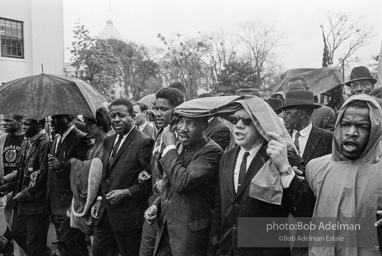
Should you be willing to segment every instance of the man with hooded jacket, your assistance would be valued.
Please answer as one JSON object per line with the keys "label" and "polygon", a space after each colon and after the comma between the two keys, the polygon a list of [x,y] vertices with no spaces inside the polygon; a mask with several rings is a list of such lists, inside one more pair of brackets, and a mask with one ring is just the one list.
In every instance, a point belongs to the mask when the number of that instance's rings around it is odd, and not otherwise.
{"label": "man with hooded jacket", "polygon": [[[357,224],[365,222],[360,231],[338,230],[330,230],[330,235],[348,238],[354,236],[355,240],[345,240],[345,246],[339,246],[335,244],[326,247],[310,245],[309,255],[344,255],[348,256],[363,255],[381,255],[378,249],[377,230],[372,223],[376,221],[376,211],[382,209],[382,177],[381,173],[382,162],[378,156],[380,152],[381,128],[381,108],[373,98],[363,93],[349,98],[343,105],[339,113],[334,133],[333,153],[313,160],[308,163],[306,170],[306,178],[316,197],[316,202],[312,218],[328,217],[337,218],[341,223],[348,217],[357,222]],[[314,236],[321,236],[325,230],[319,230]]]}

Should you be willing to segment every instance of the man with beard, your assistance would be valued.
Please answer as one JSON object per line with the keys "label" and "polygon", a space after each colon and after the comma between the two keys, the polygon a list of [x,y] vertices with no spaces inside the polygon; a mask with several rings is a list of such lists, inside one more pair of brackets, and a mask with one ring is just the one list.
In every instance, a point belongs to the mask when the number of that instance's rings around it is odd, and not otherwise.
{"label": "man with beard", "polygon": [[[21,145],[24,139],[24,132],[22,128],[22,123],[23,117],[19,115],[5,114],[3,119],[3,123],[4,129],[6,133],[0,136],[0,177],[2,178],[6,175],[11,173],[16,170],[17,166],[17,159],[19,158]],[[4,195],[8,194],[6,198],[6,204],[4,208],[5,219],[7,223],[7,227],[6,231],[4,235],[8,240],[12,239],[10,230],[11,226],[11,220],[12,216],[13,206],[12,194],[8,192],[12,191],[12,183],[8,180],[2,180],[2,185],[0,188],[0,192]],[[12,247],[10,243],[8,247]],[[9,175],[8,178],[12,178]],[[11,250],[12,248],[8,249]]]}
{"label": "man with beard", "polygon": [[159,226],[154,253],[158,256],[171,255],[177,256],[188,255],[205,255],[207,251],[208,241],[212,220],[214,201],[214,194],[216,187],[219,161],[222,155],[222,150],[216,142],[204,136],[204,132],[208,125],[207,117],[198,118],[183,116],[177,116],[176,126],[177,137],[169,125],[164,129],[162,138],[165,145],[160,162],[164,170],[161,196],[157,198],[145,214],[146,221],[150,223],[157,221]]}
{"label": "man with beard", "polygon": [[[23,128],[27,139],[22,143],[21,150],[21,156],[18,165],[18,170],[14,172],[15,176],[15,188],[13,192],[14,208],[13,218],[11,231],[14,239],[28,255],[33,255],[37,256],[44,255],[46,247],[46,242],[48,229],[47,200],[46,202],[47,192],[46,187],[47,183],[48,167],[49,140],[45,130],[45,119],[38,121],[27,118],[24,121]],[[38,179],[35,180],[31,179],[32,174],[36,176],[38,172]]]}
{"label": "man with beard", "polygon": [[[152,155],[148,172],[143,171],[140,175],[141,182],[150,182],[150,176],[152,189],[153,194],[148,201],[148,205],[151,205],[158,196],[160,198],[162,186],[163,168],[159,160],[165,147],[163,140],[163,130],[170,122],[174,108],[184,102],[184,97],[179,90],[172,88],[162,88],[156,95],[156,100],[152,111],[155,113],[155,123],[159,130],[154,145],[153,155]],[[154,251],[155,243],[158,227],[157,222],[151,225],[145,222],[143,226],[142,239],[140,249],[140,256],[152,256]]]}
{"label": "man with beard", "polygon": [[357,231],[341,230],[319,230],[314,236],[327,235],[346,238],[344,244],[337,243],[327,247],[310,245],[310,255],[345,255],[349,256],[364,255],[380,255],[377,239],[377,230],[373,224],[375,220],[376,212],[382,208],[382,177],[381,173],[382,163],[378,156],[380,152],[381,128],[381,108],[373,98],[364,94],[359,94],[348,99],[343,105],[339,113],[334,133],[333,153],[310,161],[306,169],[306,179],[314,193],[316,197],[316,203],[312,217],[331,217],[343,222],[348,217],[352,219],[346,223],[361,223],[366,220],[371,220],[371,226],[361,226],[361,230]]}
{"label": "man with beard", "polygon": [[74,124],[75,119],[75,115],[56,115],[52,117],[52,125],[53,131],[56,135],[48,157],[48,165],[49,169],[48,176],[48,195],[50,216],[56,230],[58,241],[58,247],[60,255],[66,256],[73,255],[88,255],[88,252],[84,233],[77,229],[70,227],[70,219],[67,215],[67,211],[71,204],[73,195],[70,184],[70,169],[71,165],[69,161],[72,157],[81,160],[85,160],[87,150],[89,146],[89,142],[86,138],[85,134],[77,129]]}

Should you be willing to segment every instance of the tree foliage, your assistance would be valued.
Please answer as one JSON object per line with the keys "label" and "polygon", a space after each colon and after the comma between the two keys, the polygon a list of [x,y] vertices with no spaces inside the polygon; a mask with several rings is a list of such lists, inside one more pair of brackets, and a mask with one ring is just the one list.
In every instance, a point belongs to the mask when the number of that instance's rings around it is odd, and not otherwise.
{"label": "tree foliage", "polygon": [[143,46],[139,46],[132,42],[126,43],[126,42],[114,39],[109,39],[108,42],[112,47],[114,55],[118,58],[120,63],[119,68],[127,96],[130,89],[135,100],[137,100],[153,91],[158,90],[158,84],[162,84],[159,77],[159,65],[154,60],[150,58],[147,48]]}
{"label": "tree foliage", "polygon": [[[201,36],[201,41],[204,47],[204,54],[202,59],[204,63],[205,69],[207,74],[206,79],[207,85],[207,89],[211,90],[215,93],[219,92],[219,83],[226,78],[221,78],[223,71],[229,63],[235,61],[237,57],[235,48],[238,43],[235,42],[224,33],[216,34],[205,34]],[[224,71],[224,76],[228,75],[227,74],[228,70]]]}
{"label": "tree foliage", "polygon": [[221,85],[217,88],[214,88],[214,93],[222,92],[227,93],[235,94],[236,90],[240,88],[246,87],[253,88],[256,83],[258,78],[254,69],[252,65],[248,61],[242,60],[238,61],[234,60],[224,64],[224,68],[219,76],[218,84]]}
{"label": "tree foliage", "polygon": [[261,88],[266,86],[266,82],[269,76],[272,76],[277,70],[278,65],[275,65],[275,62],[270,61],[270,57],[274,51],[277,46],[278,48],[280,40],[285,36],[276,32],[273,25],[260,22],[249,22],[241,26],[241,32],[237,35],[241,41],[241,45],[243,45],[245,54],[243,56],[252,66],[255,72],[256,80],[255,84],[253,86],[256,88]]}
{"label": "tree foliage", "polygon": [[162,55],[161,62],[162,67],[161,72],[167,83],[182,82],[186,87],[187,93],[186,97],[189,99],[197,96],[197,90],[201,80],[204,79],[205,74],[203,71],[203,63],[202,59],[204,52],[204,43],[195,39],[183,39],[180,35],[176,36],[178,40],[172,40],[168,41],[165,37],[158,33],[158,38],[162,41],[166,48]]}
{"label": "tree foliage", "polygon": [[[343,13],[334,14],[331,13],[327,15],[328,25],[321,25],[322,31],[327,44],[328,58],[328,65],[340,66],[345,65],[352,61],[352,57],[357,50],[364,46],[368,44],[368,40],[374,37],[375,35],[370,28],[365,27],[361,25],[362,18],[358,18],[354,19],[348,15]],[[339,62],[335,61],[335,56],[338,61]]]}
{"label": "tree foliage", "polygon": [[76,23],[74,30],[74,40],[72,43],[72,65],[75,69],[75,76],[86,81],[96,88],[102,93],[108,97],[110,97],[110,93],[112,85],[118,82],[120,78],[119,65],[119,60],[113,55],[111,47],[107,42],[99,39],[90,37],[89,32],[83,25]]}

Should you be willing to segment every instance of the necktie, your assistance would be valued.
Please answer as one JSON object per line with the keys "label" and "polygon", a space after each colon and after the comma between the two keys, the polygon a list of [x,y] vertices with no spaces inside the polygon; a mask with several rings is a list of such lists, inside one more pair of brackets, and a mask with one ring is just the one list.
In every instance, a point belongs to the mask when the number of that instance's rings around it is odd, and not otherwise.
{"label": "necktie", "polygon": [[294,143],[298,152],[299,155],[300,153],[300,149],[299,140],[300,134],[298,130],[297,133],[295,135]]}
{"label": "necktie", "polygon": [[119,135],[118,136],[118,140],[117,142],[114,146],[112,150],[111,157],[111,159],[113,159],[117,152],[123,138],[123,136]]}
{"label": "necktie", "polygon": [[63,135],[58,135],[60,136],[60,140],[59,140],[55,149],[55,153],[57,153],[58,148],[61,146],[63,138]]}
{"label": "necktie", "polygon": [[244,181],[245,173],[246,175],[247,163],[247,158],[249,154],[249,152],[245,152],[243,156],[243,157],[240,167],[239,171],[238,188],[239,188]]}

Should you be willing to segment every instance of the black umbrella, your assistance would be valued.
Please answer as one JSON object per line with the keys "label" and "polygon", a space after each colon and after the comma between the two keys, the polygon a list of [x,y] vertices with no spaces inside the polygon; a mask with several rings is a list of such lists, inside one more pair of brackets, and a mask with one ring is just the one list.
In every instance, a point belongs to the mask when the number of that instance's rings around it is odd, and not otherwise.
{"label": "black umbrella", "polygon": [[94,119],[96,110],[102,103],[108,101],[105,97],[93,87],[87,83],[79,79],[61,76],[44,74],[26,77],[14,80],[0,86],[0,113],[6,114],[9,113],[21,115],[37,120],[41,119],[48,116],[63,114],[80,114]]}

